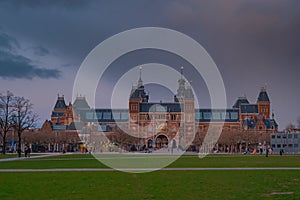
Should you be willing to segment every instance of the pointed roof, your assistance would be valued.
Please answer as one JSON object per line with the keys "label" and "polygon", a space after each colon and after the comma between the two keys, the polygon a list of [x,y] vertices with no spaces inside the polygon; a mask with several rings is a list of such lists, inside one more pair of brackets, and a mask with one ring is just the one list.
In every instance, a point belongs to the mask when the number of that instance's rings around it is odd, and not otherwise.
{"label": "pointed roof", "polygon": [[185,98],[188,99],[194,99],[194,95],[191,87],[191,83],[189,83],[186,88],[185,93]]}
{"label": "pointed roof", "polygon": [[138,81],[138,85],[136,86],[132,86],[131,95],[130,93],[130,97],[131,101],[133,99],[141,99],[143,103],[144,102],[148,102],[149,97],[146,93],[144,87],[142,79],[141,78],[142,68],[141,66],[139,67],[140,73],[139,79]]}
{"label": "pointed roof", "polygon": [[268,95],[266,91],[265,87],[262,87],[257,100],[257,104],[259,102],[270,102]]}
{"label": "pointed roof", "polygon": [[66,109],[67,107],[66,103],[65,102],[63,94],[60,98],[59,94],[54,108],[55,109]]}
{"label": "pointed roof", "polygon": [[244,97],[240,97],[238,98],[233,106],[233,108],[240,108],[241,105],[249,104],[249,102],[245,96]]}
{"label": "pointed roof", "polygon": [[73,104],[73,109],[77,110],[80,109],[90,109],[90,107],[87,102],[85,97],[79,96],[78,98],[77,96]]}

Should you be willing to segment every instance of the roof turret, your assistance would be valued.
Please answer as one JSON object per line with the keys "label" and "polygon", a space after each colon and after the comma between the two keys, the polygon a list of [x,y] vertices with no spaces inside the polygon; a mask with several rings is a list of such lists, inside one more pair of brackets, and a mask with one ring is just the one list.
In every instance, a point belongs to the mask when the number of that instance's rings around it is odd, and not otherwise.
{"label": "roof turret", "polygon": [[241,105],[244,104],[242,105],[249,104],[249,102],[246,97],[245,95],[244,97],[240,97],[238,98],[233,106],[233,108],[240,108],[240,104]]}
{"label": "roof turret", "polygon": [[270,102],[268,95],[266,91],[265,87],[262,87],[257,100],[257,103],[262,102]]}
{"label": "roof turret", "polygon": [[60,98],[59,93],[58,96],[55,106],[54,105],[54,110],[57,109],[66,109],[67,107],[67,106],[64,99],[64,95],[63,94]]}

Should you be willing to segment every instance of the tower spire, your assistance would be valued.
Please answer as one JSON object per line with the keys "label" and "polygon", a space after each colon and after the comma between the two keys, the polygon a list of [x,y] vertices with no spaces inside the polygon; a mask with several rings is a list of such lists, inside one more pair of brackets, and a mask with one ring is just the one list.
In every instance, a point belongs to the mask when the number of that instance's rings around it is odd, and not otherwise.
{"label": "tower spire", "polygon": [[143,84],[143,82],[141,78],[142,74],[142,66],[140,66],[139,69],[139,74],[138,87],[141,87]]}
{"label": "tower spire", "polygon": [[181,79],[183,78],[183,73],[184,67],[182,66],[180,67]]}

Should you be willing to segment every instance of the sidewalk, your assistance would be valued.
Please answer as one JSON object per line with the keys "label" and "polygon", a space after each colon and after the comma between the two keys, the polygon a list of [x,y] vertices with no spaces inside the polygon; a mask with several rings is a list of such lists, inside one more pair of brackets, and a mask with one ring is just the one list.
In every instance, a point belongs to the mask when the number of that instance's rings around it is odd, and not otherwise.
{"label": "sidewalk", "polygon": [[11,161],[22,160],[29,159],[42,158],[54,156],[61,155],[63,154],[48,154],[36,156],[35,157],[33,153],[33,156],[29,157],[22,157],[8,158],[0,159],[0,162],[6,162]]}

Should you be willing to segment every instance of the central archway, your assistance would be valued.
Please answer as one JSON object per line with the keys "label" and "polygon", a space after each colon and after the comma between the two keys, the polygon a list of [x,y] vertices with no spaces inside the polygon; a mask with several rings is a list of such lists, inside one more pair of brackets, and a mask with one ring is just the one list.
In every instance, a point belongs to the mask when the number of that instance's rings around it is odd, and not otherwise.
{"label": "central archway", "polygon": [[157,136],[155,140],[155,142],[156,148],[160,149],[161,148],[167,148],[168,146],[168,140],[167,136],[166,136],[162,134],[161,134]]}

